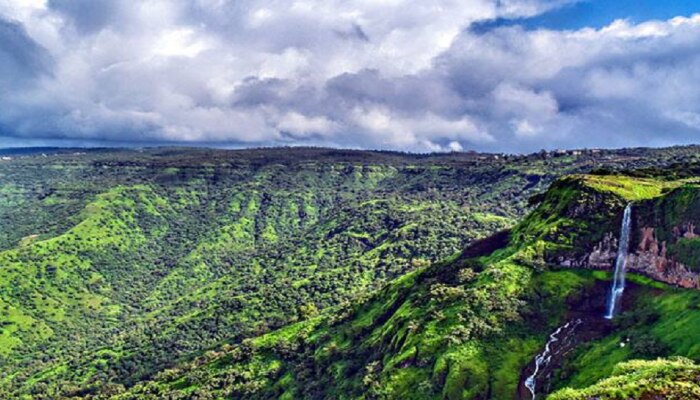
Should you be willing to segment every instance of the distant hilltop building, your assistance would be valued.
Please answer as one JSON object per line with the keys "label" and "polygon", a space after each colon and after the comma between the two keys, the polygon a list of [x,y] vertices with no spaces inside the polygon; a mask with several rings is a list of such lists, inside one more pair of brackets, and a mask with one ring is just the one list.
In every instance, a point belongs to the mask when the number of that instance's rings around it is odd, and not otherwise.
{"label": "distant hilltop building", "polygon": [[12,159],[12,157],[4,156],[1,159],[4,161],[11,161]]}
{"label": "distant hilltop building", "polygon": [[570,155],[577,156],[582,155],[582,151],[580,150],[570,150],[558,149],[551,152],[553,155],[560,156]]}
{"label": "distant hilltop building", "polygon": [[550,158],[556,157],[571,156],[580,156],[584,154],[584,151],[580,150],[575,150],[557,149],[548,151],[543,149],[536,153],[532,154],[537,157],[545,159]]}

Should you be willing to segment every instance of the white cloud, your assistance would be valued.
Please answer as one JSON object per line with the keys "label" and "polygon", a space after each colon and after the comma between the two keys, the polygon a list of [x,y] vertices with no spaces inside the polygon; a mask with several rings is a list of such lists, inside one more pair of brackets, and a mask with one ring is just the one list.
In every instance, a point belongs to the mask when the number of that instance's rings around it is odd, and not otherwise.
{"label": "white cloud", "polygon": [[[662,136],[664,142],[696,141],[699,135],[700,87],[700,15],[639,23],[621,20],[599,29],[586,28],[572,31],[526,30],[515,25],[478,33],[468,30],[473,21],[531,16],[572,1],[562,0],[443,0],[428,2],[401,0],[243,0],[153,0],[137,2],[122,0],[0,0],[0,35],[16,35],[0,37],[1,68],[0,129],[25,138],[58,137],[79,139],[203,141],[268,144],[296,142],[347,146],[446,151],[464,148],[518,151],[552,147],[650,144]],[[26,42],[35,46],[12,47],[18,35],[26,35]]]}
{"label": "white cloud", "polygon": [[478,127],[469,116],[465,116],[451,120],[429,112],[411,117],[394,114],[387,108],[374,107],[369,109],[358,108],[354,110],[352,119],[355,125],[367,134],[366,141],[379,147],[400,148],[414,150],[421,150],[421,147],[426,147],[430,150],[443,150],[443,146],[437,143],[442,142],[449,142],[448,147],[453,148],[461,141],[473,144],[480,144],[493,142],[494,138],[486,131]]}
{"label": "white cloud", "polygon": [[194,30],[189,28],[166,29],[160,34],[153,47],[152,52],[154,54],[167,57],[172,56],[181,56],[193,58],[203,51],[211,47],[204,38],[197,38]]}
{"label": "white cloud", "polygon": [[287,132],[299,137],[308,137],[314,135],[326,136],[335,132],[339,129],[338,125],[325,117],[311,117],[300,114],[296,112],[289,112],[280,118],[280,120],[277,125],[277,129],[283,132]]}

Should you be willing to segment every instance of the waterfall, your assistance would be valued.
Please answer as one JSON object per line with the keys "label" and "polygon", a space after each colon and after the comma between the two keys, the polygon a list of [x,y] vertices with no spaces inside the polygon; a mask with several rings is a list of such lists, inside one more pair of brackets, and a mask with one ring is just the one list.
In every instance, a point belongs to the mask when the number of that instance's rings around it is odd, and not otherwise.
{"label": "waterfall", "polygon": [[620,235],[618,251],[615,266],[613,283],[608,297],[605,318],[612,319],[619,304],[625,287],[625,270],[629,248],[629,239],[631,224],[631,204],[628,204],[624,211]]}
{"label": "waterfall", "polygon": [[582,323],[581,319],[577,319],[574,321],[570,321],[560,327],[554,332],[550,334],[549,339],[545,346],[544,350],[535,358],[535,368],[533,372],[525,381],[525,386],[530,392],[532,396],[532,400],[535,400],[536,396],[536,379],[540,369],[547,365],[551,361],[552,355],[552,345],[559,340],[559,336],[561,332],[571,327],[572,330]]}

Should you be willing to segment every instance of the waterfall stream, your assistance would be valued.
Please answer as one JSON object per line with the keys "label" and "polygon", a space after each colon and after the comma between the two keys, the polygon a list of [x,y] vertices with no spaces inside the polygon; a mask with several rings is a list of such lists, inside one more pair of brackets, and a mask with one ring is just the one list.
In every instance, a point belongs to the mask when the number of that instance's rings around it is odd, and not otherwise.
{"label": "waterfall stream", "polygon": [[[619,307],[620,302],[625,286],[625,272],[630,240],[632,205],[628,204],[624,211],[621,228],[619,242],[618,251],[615,264],[614,277],[607,301],[606,308],[605,318],[612,319]],[[552,361],[553,355],[556,359],[557,354],[566,351],[566,341],[571,335],[574,330],[582,323],[581,318],[568,322],[549,335],[549,339],[541,353],[536,356],[535,360],[534,371],[524,381],[524,385],[531,395],[532,400],[536,399],[536,382],[542,378],[537,376],[543,372]]]}
{"label": "waterfall stream", "polygon": [[[532,400],[535,400],[536,396],[536,382],[537,376],[541,369],[542,368],[549,364],[552,358],[553,351],[552,346],[560,340],[559,335],[564,331],[571,330],[573,331],[578,325],[582,323],[581,319],[575,319],[577,320],[567,322],[566,324],[560,327],[554,332],[550,334],[549,339],[545,346],[544,350],[535,358],[535,368],[533,372],[525,381],[525,387],[528,389],[532,396]],[[567,332],[569,335],[571,332]]]}
{"label": "waterfall stream", "polygon": [[632,206],[628,204],[624,211],[621,229],[617,256],[615,266],[613,283],[608,297],[605,318],[611,320],[614,316],[615,312],[618,307],[625,288],[625,271],[629,247],[629,240],[631,224],[631,216]]}

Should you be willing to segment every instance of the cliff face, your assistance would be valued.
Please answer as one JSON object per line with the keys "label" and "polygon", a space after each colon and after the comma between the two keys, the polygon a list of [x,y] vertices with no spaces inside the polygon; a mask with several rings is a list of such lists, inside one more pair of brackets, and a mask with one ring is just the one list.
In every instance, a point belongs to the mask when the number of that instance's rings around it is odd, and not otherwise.
{"label": "cliff face", "polygon": [[[633,203],[632,241],[627,261],[627,270],[637,272],[659,281],[686,288],[700,288],[700,211],[700,188],[692,186],[684,186],[654,198]],[[564,267],[571,267],[609,270],[614,268],[618,247],[619,223],[616,228],[609,226],[601,239],[591,237],[588,246],[585,240],[578,240],[585,248],[558,254],[550,261]],[[589,212],[594,213],[592,208]]]}
{"label": "cliff face", "polygon": [[[661,281],[671,284],[687,288],[700,288],[699,284],[698,273],[691,271],[690,266],[685,265],[669,254],[667,242],[658,240],[654,227],[641,227],[637,233],[640,238],[639,242],[634,252],[628,256],[628,262],[627,266],[629,270],[639,272]],[[674,242],[677,244],[680,238],[695,237],[694,225],[690,223],[682,229],[686,231],[681,235],[674,237]],[[681,227],[673,227],[674,232],[681,232]]]}
{"label": "cliff face", "polygon": [[[637,245],[631,249],[627,262],[627,270],[640,273],[659,281],[686,288],[700,288],[700,278],[698,273],[669,255],[667,242],[658,240],[655,233],[655,227],[640,227],[634,234],[640,238]],[[561,256],[557,259],[559,266],[609,270],[613,270],[617,255],[618,240],[614,233],[610,232],[605,235],[603,240],[594,245],[590,251],[577,258],[573,258],[565,256]],[[683,235],[697,235],[696,231],[688,230]],[[694,227],[690,223],[688,227]]]}

